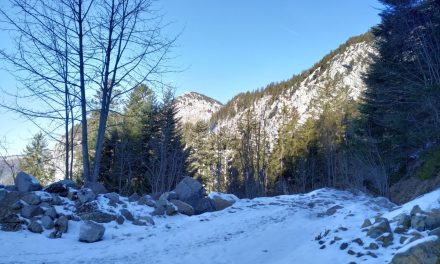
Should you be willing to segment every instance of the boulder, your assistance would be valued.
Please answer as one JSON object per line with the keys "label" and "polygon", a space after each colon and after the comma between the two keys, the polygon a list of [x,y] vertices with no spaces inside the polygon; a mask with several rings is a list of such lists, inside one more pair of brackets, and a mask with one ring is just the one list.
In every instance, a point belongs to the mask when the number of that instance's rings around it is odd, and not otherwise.
{"label": "boulder", "polygon": [[100,211],[93,211],[95,212],[85,213],[81,214],[80,216],[82,220],[90,220],[99,223],[108,223],[117,219],[117,215],[115,215]]}
{"label": "boulder", "polygon": [[112,193],[108,193],[104,194],[104,197],[110,200],[111,203],[114,204],[118,203],[120,198],[119,199],[119,194],[118,194],[114,192],[110,192]]}
{"label": "boulder", "polygon": [[419,205],[415,205],[412,209],[410,213],[411,216],[415,216],[414,215],[423,213],[423,211],[420,207]]}
{"label": "boulder", "polygon": [[178,195],[179,199],[180,200],[193,206],[194,208],[197,207],[201,199],[205,197],[206,192],[202,184],[196,180],[195,180],[190,177],[184,177],[179,183],[174,190],[174,192]]}
{"label": "boulder", "polygon": [[365,219],[362,225],[361,224],[361,228],[365,228],[371,226],[372,224],[370,220],[369,219]]}
{"label": "boulder", "polygon": [[22,225],[25,224],[25,221],[20,219],[18,215],[16,214],[11,214],[4,217],[0,218],[0,222],[1,230],[4,231],[15,232],[21,230],[22,230]]}
{"label": "boulder", "polygon": [[54,222],[52,218],[46,215],[41,218],[41,222],[42,226],[46,229],[52,229],[54,226]]}
{"label": "boulder", "polygon": [[43,190],[49,193],[58,194],[58,195],[66,198],[69,192],[69,188],[78,189],[77,185],[72,181],[70,180],[63,180],[50,184]]}
{"label": "boulder", "polygon": [[105,188],[103,184],[96,182],[87,182],[86,184],[85,182],[84,188],[88,188],[92,190],[95,194],[103,194],[108,193],[107,189]]}
{"label": "boulder", "polygon": [[391,230],[389,223],[389,221],[385,218],[377,218],[374,224],[369,229],[367,233],[368,236],[375,239],[386,233],[392,233]]}
{"label": "boulder", "polygon": [[182,214],[189,216],[195,215],[194,214],[194,208],[190,205],[182,201],[178,200],[171,200],[170,202],[175,206],[177,207],[177,211]]}
{"label": "boulder", "polygon": [[40,198],[37,194],[33,193],[28,193],[23,196],[22,196],[21,200],[25,202],[30,205],[37,205],[41,203],[41,199]]}
{"label": "boulder", "polygon": [[146,205],[151,207],[155,207],[156,205],[156,201],[149,195],[145,195],[141,197],[137,200],[137,203],[140,205]]}
{"label": "boulder", "polygon": [[13,204],[12,204],[10,208],[12,209],[10,210],[20,210],[24,205],[22,201],[18,201],[16,202]]}
{"label": "boulder", "polygon": [[432,230],[437,228],[440,227],[440,211],[436,210],[435,211],[429,212],[428,211],[427,216],[425,220],[426,226],[427,229]]}
{"label": "boulder", "polygon": [[15,185],[19,192],[25,192],[36,191],[41,190],[41,186],[39,182],[36,178],[31,175],[24,172],[19,172],[15,178]]}
{"label": "boulder", "polygon": [[159,199],[160,200],[167,200],[165,201],[175,200],[179,198],[176,192],[172,191],[170,192],[166,192],[162,194],[161,195]]}
{"label": "boulder", "polygon": [[44,215],[47,216],[51,217],[50,218],[54,219],[58,217],[58,214],[55,208],[54,207],[50,207],[45,211]]}
{"label": "boulder", "polygon": [[415,229],[419,231],[423,231],[426,230],[427,224],[426,226],[426,222],[427,216],[426,215],[417,213],[411,217],[411,228]]}
{"label": "boulder", "polygon": [[393,240],[394,238],[392,233],[385,233],[383,234],[376,239],[376,241],[378,241],[382,242],[382,246],[385,247],[387,247],[393,243]]}
{"label": "boulder", "polygon": [[52,198],[51,203],[53,205],[62,205],[64,204],[63,201],[58,194],[51,194]]}
{"label": "boulder", "polygon": [[404,213],[402,213],[395,217],[395,219],[397,223],[398,226],[401,226],[407,229],[411,226],[411,216]]}
{"label": "boulder", "polygon": [[125,218],[123,216],[119,215],[116,219],[116,222],[120,225],[121,225],[125,222]]}
{"label": "boulder", "polygon": [[7,191],[13,192],[18,191],[17,187],[14,185],[6,185],[5,188]]}
{"label": "boulder", "polygon": [[15,191],[13,192],[6,192],[2,200],[0,200],[0,218],[4,217],[12,213],[16,213],[15,212],[11,212],[11,210],[18,210],[12,208],[13,205],[20,201],[21,194],[19,192]]}
{"label": "boulder", "polygon": [[133,221],[134,219],[133,215],[132,214],[129,210],[125,209],[122,209],[120,212],[122,216],[126,219],[130,221]]}
{"label": "boulder", "polygon": [[105,232],[105,228],[104,226],[99,224],[92,221],[87,220],[83,222],[82,222],[80,226],[80,228],[79,241],[84,242],[91,243],[96,242],[101,240]]}
{"label": "boulder", "polygon": [[78,201],[79,200],[82,204],[93,201],[96,199],[96,195],[95,194],[92,190],[93,189],[86,188],[84,188],[80,190],[77,192]]}
{"label": "boulder", "polygon": [[215,211],[215,207],[212,200],[208,198],[202,198],[196,205],[194,208],[195,212],[195,214],[202,214],[202,213]]}
{"label": "boulder", "polygon": [[152,214],[153,215],[159,215],[157,216],[165,215],[166,210],[165,206],[158,206],[156,205],[155,209]]}
{"label": "boulder", "polygon": [[0,202],[6,198],[8,191],[4,189],[0,189]]}
{"label": "boulder", "polygon": [[390,263],[393,264],[435,264],[440,263],[440,239],[433,237],[429,237],[423,242],[414,242],[414,245],[408,244],[405,248],[409,247],[409,249],[403,252],[398,252],[393,258]]}
{"label": "boulder", "polygon": [[41,215],[45,212],[44,211],[40,206],[34,205],[24,205],[21,210],[21,216],[25,218],[30,219],[35,216]]}
{"label": "boulder", "polygon": [[131,202],[136,202],[140,200],[138,199],[142,198],[136,193],[132,194],[132,195],[128,197],[128,201]]}
{"label": "boulder", "polygon": [[43,231],[43,226],[42,228],[41,224],[36,221],[32,221],[28,226],[28,230],[34,233],[42,233]]}
{"label": "boulder", "polygon": [[0,189],[4,189],[5,187],[5,185],[1,184],[0,185]]}
{"label": "boulder", "polygon": [[170,216],[177,214],[178,210],[177,212],[177,208],[174,204],[170,203],[167,203],[166,207],[165,205],[166,214]]}
{"label": "boulder", "polygon": [[62,233],[67,233],[68,229],[68,221],[69,221],[67,217],[65,216],[61,216],[54,222],[54,226],[56,230]]}
{"label": "boulder", "polygon": [[208,195],[208,197],[212,200],[214,207],[214,209],[217,211],[222,210],[232,205],[237,201],[240,200],[234,195],[230,194],[226,194],[215,192],[213,192]]}

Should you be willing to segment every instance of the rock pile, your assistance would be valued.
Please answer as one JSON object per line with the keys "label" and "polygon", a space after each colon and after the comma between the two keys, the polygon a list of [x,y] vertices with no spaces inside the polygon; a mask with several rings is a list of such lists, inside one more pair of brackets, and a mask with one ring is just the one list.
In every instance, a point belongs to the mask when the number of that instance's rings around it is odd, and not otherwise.
{"label": "rock pile", "polygon": [[[81,221],[80,226],[79,241],[91,243],[101,240],[105,231],[104,224],[115,221],[118,225],[128,221],[135,225],[148,226],[155,224],[152,216],[171,216],[179,213],[189,216],[223,209],[231,205],[238,199],[234,196],[221,194],[207,196],[204,188],[200,183],[189,177],[184,178],[173,191],[164,193],[156,200],[150,195],[141,196],[134,194],[128,198],[122,197],[115,193],[109,193],[100,183],[87,184],[80,189],[73,181],[65,180],[54,183],[43,189],[38,181],[31,175],[21,172],[16,177],[15,186],[0,186],[0,231],[17,231],[26,229],[34,233],[45,233],[50,238],[58,238],[69,231],[69,221]],[[133,205],[155,208],[147,215],[132,210]]]}

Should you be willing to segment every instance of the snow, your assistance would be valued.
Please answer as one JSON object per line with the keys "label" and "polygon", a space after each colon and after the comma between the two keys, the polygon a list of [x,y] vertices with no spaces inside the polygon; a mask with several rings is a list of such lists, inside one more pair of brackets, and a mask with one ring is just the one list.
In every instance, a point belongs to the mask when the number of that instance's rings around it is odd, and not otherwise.
{"label": "snow", "polygon": [[415,246],[419,244],[432,241],[436,241],[438,238],[437,236],[433,235],[434,236],[430,236],[416,240],[410,243],[409,243],[400,249],[396,251],[396,254],[403,253]]}
{"label": "snow", "polygon": [[235,202],[239,200],[240,199],[236,196],[232,194],[228,194],[217,192],[212,192],[208,194],[208,196],[209,198],[214,199],[217,197],[218,197],[224,200],[229,201]]}
{"label": "snow", "polygon": [[[69,231],[60,239],[48,239],[49,230],[42,234],[33,234],[28,231],[12,232],[0,232],[0,263],[159,263],[187,264],[192,263],[231,264],[238,263],[243,264],[338,263],[388,263],[400,246],[395,235],[393,246],[374,251],[378,258],[367,256],[358,257],[347,254],[348,249],[358,252],[367,250],[350,241],[360,237],[366,245],[374,241],[366,236],[360,227],[365,218],[372,218],[380,214],[392,215],[397,213],[389,211],[393,204],[358,192],[339,191],[331,189],[320,189],[307,194],[279,196],[240,200],[233,196],[211,193],[210,196],[220,195],[237,201],[234,205],[224,210],[190,217],[181,215],[169,217],[154,217],[155,226],[136,226],[127,221],[121,226],[113,222],[106,224],[106,230],[103,241],[91,244],[78,242],[79,222],[69,221]],[[439,197],[434,194],[421,197],[415,202],[423,208],[434,207]],[[129,203],[127,209],[138,215],[151,213],[152,208]],[[107,199],[99,196],[98,201],[103,210],[115,210],[106,206]],[[314,238],[321,234],[326,249],[320,249],[321,245]],[[341,207],[332,215],[326,214],[327,210],[337,205]],[[343,242],[350,243],[346,251],[338,249]],[[342,239],[331,245],[330,242],[336,236]],[[398,211],[408,207],[412,204],[402,206]],[[121,198],[125,203],[127,198]]]}

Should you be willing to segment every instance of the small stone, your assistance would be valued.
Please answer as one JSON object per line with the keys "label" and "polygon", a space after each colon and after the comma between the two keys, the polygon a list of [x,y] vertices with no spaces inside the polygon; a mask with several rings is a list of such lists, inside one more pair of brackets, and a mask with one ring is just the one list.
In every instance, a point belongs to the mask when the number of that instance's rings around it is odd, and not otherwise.
{"label": "small stone", "polygon": [[356,243],[360,246],[363,246],[364,245],[364,241],[363,243],[362,239],[358,238],[354,239],[352,242]]}
{"label": "small stone", "polygon": [[351,250],[349,250],[346,252],[350,255],[354,255],[357,253],[355,252],[354,251],[350,249]]}
{"label": "small stone", "polygon": [[51,239],[55,239],[63,237],[62,236],[62,232],[58,231],[59,230],[55,230],[49,234],[49,238]]}
{"label": "small stone", "polygon": [[321,249],[325,249],[326,247],[326,245],[323,245],[319,248]]}
{"label": "small stone", "polygon": [[376,250],[380,248],[379,247],[376,243],[373,242],[369,244],[368,249],[372,250]]}
{"label": "small stone", "polygon": [[391,233],[385,233],[383,234],[375,240],[380,241],[381,241],[383,247],[387,247],[393,243],[393,234]]}
{"label": "small stone", "polygon": [[377,238],[383,234],[386,233],[391,233],[391,229],[388,220],[385,218],[378,218],[373,226],[368,230],[367,235],[372,238]]}
{"label": "small stone", "polygon": [[16,202],[11,205],[11,209],[14,210],[19,210],[23,207],[23,203],[22,201],[18,201]]}
{"label": "small stone", "polygon": [[130,221],[133,221],[134,219],[134,218],[131,212],[126,209],[123,209],[119,212],[121,212],[122,216],[126,217],[124,218]]}
{"label": "small stone", "polygon": [[113,203],[118,203],[120,198],[119,199],[119,195],[117,193],[113,192],[109,193],[104,194],[104,198],[105,197],[111,201]]}
{"label": "small stone", "polygon": [[120,215],[116,218],[116,222],[120,225],[122,225],[125,221],[124,217]]}
{"label": "small stone", "polygon": [[[156,203],[154,199],[149,195],[144,195],[144,196],[139,199],[138,199],[137,203],[140,205],[146,205],[151,207],[155,207],[156,205]],[[168,200],[162,200],[166,202]]]}
{"label": "small stone", "polygon": [[368,227],[372,225],[371,221],[369,219],[365,219],[361,227],[362,228]]}
{"label": "small stone", "polygon": [[401,234],[405,233],[405,231],[406,233],[408,229],[401,225],[398,226],[394,229],[394,233]]}
{"label": "small stone", "polygon": [[344,250],[348,247],[348,243],[345,242],[341,244],[340,247],[341,250]]}
{"label": "small stone", "polygon": [[400,244],[404,244],[408,238],[409,237],[403,236],[401,236],[399,240]]}

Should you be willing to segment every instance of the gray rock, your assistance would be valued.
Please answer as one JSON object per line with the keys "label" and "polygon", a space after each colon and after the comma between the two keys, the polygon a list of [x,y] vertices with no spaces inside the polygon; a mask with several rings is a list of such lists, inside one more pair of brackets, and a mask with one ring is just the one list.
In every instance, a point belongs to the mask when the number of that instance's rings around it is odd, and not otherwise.
{"label": "gray rock", "polygon": [[335,206],[330,207],[332,208],[327,209],[325,214],[328,216],[330,216],[336,213],[338,210],[343,208],[343,207],[339,205],[335,205]]}
{"label": "gray rock", "polygon": [[377,218],[374,225],[370,227],[367,233],[368,236],[375,239],[381,236],[382,234],[387,233],[391,233],[391,229],[388,220],[384,218]]}
{"label": "gray rock", "polygon": [[124,215],[124,218],[130,221],[133,221],[134,219],[134,218],[131,212],[126,209],[122,209],[120,212],[123,217]]}
{"label": "gray rock", "polygon": [[[230,199],[226,199],[219,195],[212,195],[214,196],[209,198],[212,200],[214,207],[215,210],[218,211],[222,210],[233,205],[235,202],[235,200]],[[338,208],[335,210],[339,209],[341,208]],[[329,211],[331,209],[330,207]]]}
{"label": "gray rock", "polygon": [[6,190],[11,192],[18,191],[17,187],[14,185],[6,185],[5,188]]}
{"label": "gray rock", "polygon": [[133,225],[142,226],[147,226],[148,224],[148,223],[139,219],[136,219],[133,221],[132,222]]}
{"label": "gray rock", "polygon": [[40,198],[37,194],[33,193],[28,193],[23,196],[22,196],[21,200],[25,202],[30,205],[39,205],[41,203],[41,199]]}
{"label": "gray rock", "polygon": [[437,228],[433,230],[429,231],[428,235],[431,236],[435,235],[439,237],[440,239],[440,227]]}
{"label": "gray rock", "polygon": [[370,220],[369,219],[365,219],[362,225],[361,224],[361,228],[365,228],[371,226],[372,224]]}
{"label": "gray rock", "polygon": [[42,226],[46,229],[50,229],[54,228],[54,222],[52,218],[46,215],[41,218],[41,222]]}
{"label": "gray rock", "polygon": [[7,192],[4,197],[0,202],[0,218],[4,217],[12,213],[16,213],[17,212],[11,212],[11,210],[13,211],[12,206],[19,201],[20,201],[21,193],[17,192],[18,191],[15,191],[11,192]]}
{"label": "gray rock", "polygon": [[68,229],[68,223],[69,221],[67,217],[65,216],[60,216],[56,221],[55,219],[54,225],[55,229],[60,232],[63,233],[67,233]]}
{"label": "gray rock", "polygon": [[151,207],[155,207],[156,205],[156,201],[149,195],[145,195],[143,196],[137,201],[139,205],[146,205]]}
{"label": "gray rock", "polygon": [[117,219],[117,215],[115,215],[100,211],[93,211],[95,212],[85,213],[81,214],[80,216],[82,220],[90,220],[99,223],[108,223]]}
{"label": "gray rock", "polygon": [[167,203],[166,208],[165,206],[166,214],[170,216],[177,214],[178,210],[177,212],[177,208],[174,204],[170,203]]}
{"label": "gray rock", "polygon": [[15,185],[20,192],[25,192],[36,191],[41,190],[41,186],[38,180],[34,177],[24,172],[19,172],[15,178]]}
{"label": "gray rock", "polygon": [[128,201],[131,202],[136,202],[140,200],[138,199],[142,198],[136,193],[132,194],[132,195],[128,197]]}
{"label": "gray rock", "polygon": [[402,226],[407,229],[411,226],[411,216],[408,215],[404,213],[400,214],[395,218],[398,226]]}
{"label": "gray rock", "polygon": [[194,208],[190,205],[182,201],[178,200],[171,200],[170,202],[177,207],[177,211],[182,214],[189,216],[195,215],[194,214]]}
{"label": "gray rock", "polygon": [[78,190],[71,188],[69,188],[69,191],[67,195],[67,198],[72,201],[76,201],[78,198],[77,196]]}
{"label": "gray rock", "polygon": [[393,264],[436,264],[440,263],[440,239],[435,240],[423,242],[413,246],[406,251],[401,253],[396,254],[393,258],[390,263]]}
{"label": "gray rock", "polygon": [[63,237],[62,236],[62,232],[58,231],[59,230],[55,230],[49,234],[49,238],[51,239],[55,239]]}
{"label": "gray rock", "polygon": [[379,247],[376,243],[373,242],[369,244],[368,249],[372,250],[376,250],[380,248]]}
{"label": "gray rock", "polygon": [[108,193],[107,189],[105,188],[103,184],[97,182],[93,183],[91,182],[87,182],[84,186],[84,188],[88,188],[92,190],[95,194],[103,194]]}
{"label": "gray rock", "polygon": [[85,203],[93,201],[96,199],[96,195],[92,190],[92,189],[87,188],[83,188],[77,192],[77,196],[79,201],[84,204]]}
{"label": "gray rock", "polygon": [[25,221],[21,220],[18,215],[14,214],[11,214],[4,217],[0,218],[0,223],[1,229],[2,231],[15,232],[21,230],[22,230],[22,225],[25,224]]}
{"label": "gray rock", "polygon": [[170,192],[166,192],[161,195],[159,199],[160,200],[164,200],[168,201],[173,200],[177,200],[179,198],[176,192],[172,191]]}
{"label": "gray rock", "polygon": [[155,215],[159,216],[164,215],[165,215],[166,210],[165,206],[157,206],[156,204],[156,207],[152,214]]}
{"label": "gray rock", "polygon": [[110,202],[114,203],[115,204],[119,202],[119,198],[120,199],[118,194],[113,192],[109,193],[103,194],[105,195],[103,196],[110,200]]}
{"label": "gray rock", "polygon": [[120,225],[121,225],[125,222],[125,218],[123,216],[119,215],[116,219],[116,222]]}
{"label": "gray rock", "polygon": [[11,205],[11,209],[14,210],[20,210],[24,205],[22,201],[19,201],[15,202],[15,203]]}
{"label": "gray rock", "polygon": [[422,214],[416,213],[418,214],[414,214],[411,218],[411,228],[415,229],[419,231],[423,231],[426,230],[427,225],[426,222],[427,216]]}
{"label": "gray rock", "polygon": [[194,208],[195,212],[195,214],[202,214],[202,213],[215,211],[215,208],[213,203],[211,199],[207,198],[202,198],[196,205]]}
{"label": "gray rock", "polygon": [[378,241],[382,242],[382,246],[384,247],[388,247],[389,246],[393,243],[393,240],[394,238],[392,233],[385,233],[383,234],[376,239],[376,241]]}
{"label": "gray rock", "polygon": [[54,219],[58,217],[58,214],[55,208],[54,207],[50,207],[45,211],[44,215],[47,216],[51,217],[50,218]]}
{"label": "gray rock", "polygon": [[196,180],[195,180],[190,177],[184,177],[177,185],[174,191],[178,196],[180,200],[184,202],[189,204],[195,208],[197,207],[200,201],[200,200],[204,198],[206,194],[206,192],[202,184]]}
{"label": "gray rock", "polygon": [[75,189],[79,189],[75,182],[70,180],[62,180],[55,182],[45,187],[44,190],[45,192],[53,194],[56,194],[63,197],[67,197],[70,188]]}
{"label": "gray rock", "polygon": [[58,194],[53,194],[51,195],[52,197],[51,204],[54,205],[63,205],[63,201]]}
{"label": "gray rock", "polygon": [[0,202],[6,198],[8,191],[4,189],[0,189]]}
{"label": "gray rock", "polygon": [[401,234],[403,234],[407,232],[408,230],[408,229],[401,225],[397,226],[394,230],[394,233]]}
{"label": "gray rock", "polygon": [[425,220],[426,224],[426,228],[430,230],[436,229],[436,228],[440,227],[440,211],[436,210],[435,211],[429,212],[428,211],[427,216]]}
{"label": "gray rock", "polygon": [[147,225],[155,225],[155,223],[153,219],[149,216],[143,215],[145,216],[138,217],[140,218],[136,219],[147,223]]}
{"label": "gray rock", "polygon": [[34,233],[42,233],[43,231],[43,226],[42,228],[41,224],[36,221],[32,221],[28,226],[28,230]]}
{"label": "gray rock", "polygon": [[40,206],[34,205],[24,205],[21,210],[21,213],[22,217],[29,219],[36,216],[41,215],[45,212],[44,211]]}
{"label": "gray rock", "polygon": [[419,205],[415,205],[412,209],[410,213],[411,217],[417,214],[419,214],[423,213],[423,210],[421,209]]}
{"label": "gray rock", "polygon": [[79,241],[84,242],[91,243],[96,242],[101,240],[105,232],[105,228],[104,226],[99,224],[88,220],[81,223],[80,228]]}

